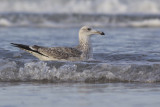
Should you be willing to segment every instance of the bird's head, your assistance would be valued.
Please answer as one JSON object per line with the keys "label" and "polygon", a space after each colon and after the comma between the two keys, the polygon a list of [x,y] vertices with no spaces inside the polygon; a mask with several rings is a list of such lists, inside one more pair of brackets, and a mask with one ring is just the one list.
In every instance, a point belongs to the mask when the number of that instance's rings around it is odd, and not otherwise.
{"label": "bird's head", "polygon": [[105,35],[105,33],[100,31],[95,30],[88,26],[83,26],[80,30],[79,32],[79,36],[85,36],[89,37],[89,36],[98,34],[99,35]]}

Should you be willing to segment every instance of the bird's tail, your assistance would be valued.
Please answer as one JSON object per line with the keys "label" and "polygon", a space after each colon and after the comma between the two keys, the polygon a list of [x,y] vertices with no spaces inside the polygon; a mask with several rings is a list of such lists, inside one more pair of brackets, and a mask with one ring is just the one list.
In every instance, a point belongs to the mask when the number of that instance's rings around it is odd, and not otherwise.
{"label": "bird's tail", "polygon": [[22,44],[12,43],[11,42],[12,46],[17,47],[28,52],[37,57],[41,60],[43,60],[42,57],[43,55],[43,57],[47,57],[48,59],[48,56],[47,56],[42,53],[38,52],[38,50],[39,46],[33,45],[35,46],[24,45]]}

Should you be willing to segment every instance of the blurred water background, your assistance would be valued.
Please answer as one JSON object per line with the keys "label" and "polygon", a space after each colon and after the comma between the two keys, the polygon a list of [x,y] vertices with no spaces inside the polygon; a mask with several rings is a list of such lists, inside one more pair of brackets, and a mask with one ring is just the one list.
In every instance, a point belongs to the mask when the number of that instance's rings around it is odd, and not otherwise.
{"label": "blurred water background", "polygon": [[160,1],[158,0],[134,0],[134,2],[130,0],[1,0],[0,7],[0,26],[35,26],[42,27],[40,26],[47,27],[63,27],[80,26],[86,24],[90,24],[96,26],[107,26],[112,27],[110,26],[118,27],[116,26],[124,27],[128,26],[139,27],[159,27],[160,25]]}
{"label": "blurred water background", "polygon": [[[66,106],[68,107],[73,106],[78,107],[82,106],[87,107],[91,106],[95,107],[99,106],[106,107],[106,105],[114,107],[120,106],[127,107],[152,107],[150,106],[159,107],[160,89],[160,43],[160,0],[81,0],[0,0],[0,91],[0,107],[12,107],[31,106],[35,105],[40,107],[47,106],[55,106],[59,107]],[[78,34],[79,28],[84,25],[89,25],[106,33],[105,37],[95,36],[92,39],[93,45],[94,61],[74,62],[49,61],[49,62],[40,61],[31,55],[10,45],[11,42],[16,43],[20,43],[32,45],[38,45],[50,47],[57,46],[76,46],[78,43]]]}

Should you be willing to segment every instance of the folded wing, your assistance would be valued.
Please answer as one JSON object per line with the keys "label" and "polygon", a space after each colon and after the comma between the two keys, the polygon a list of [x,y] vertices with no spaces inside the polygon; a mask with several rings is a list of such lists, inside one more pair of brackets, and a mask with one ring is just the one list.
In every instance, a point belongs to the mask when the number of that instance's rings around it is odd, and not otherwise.
{"label": "folded wing", "polygon": [[45,59],[45,57],[49,59],[49,58],[52,59],[69,59],[71,57],[80,57],[82,53],[82,52],[75,48],[67,47],[54,47],[50,48],[38,46],[37,45],[31,46],[20,44],[10,43],[14,46],[17,47],[26,51],[32,54],[40,59]]}

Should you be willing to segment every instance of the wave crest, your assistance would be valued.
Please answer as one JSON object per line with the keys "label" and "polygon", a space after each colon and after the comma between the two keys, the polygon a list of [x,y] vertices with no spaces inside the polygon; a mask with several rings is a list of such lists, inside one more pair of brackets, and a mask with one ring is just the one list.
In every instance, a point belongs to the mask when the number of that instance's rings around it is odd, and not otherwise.
{"label": "wave crest", "polygon": [[24,63],[24,65],[19,62],[10,61],[6,60],[1,60],[0,67],[0,80],[3,81],[37,81],[62,82],[116,82],[159,82],[160,80],[160,64],[143,65],[131,64],[126,65],[128,64],[119,65],[121,64],[116,65],[104,63],[86,63],[88,64],[81,62],[77,63],[51,62],[44,62],[40,61],[36,62],[29,62]]}
{"label": "wave crest", "polygon": [[95,14],[39,14],[21,13],[10,13],[6,14],[0,14],[0,27],[7,27],[5,26],[14,27],[16,26],[21,27],[75,27],[75,26],[79,27],[83,25],[90,25],[100,27],[160,27],[160,15],[127,15],[123,14],[115,15]]}
{"label": "wave crest", "polygon": [[62,0],[20,0],[15,0],[14,2],[11,0],[1,0],[0,7],[0,12],[19,12],[38,13],[81,13],[90,14],[94,13],[107,14],[117,14],[124,13],[122,14],[139,13],[146,13],[159,14],[160,12],[160,1],[158,0],[134,0],[134,4],[132,0],[66,0],[68,1]]}

